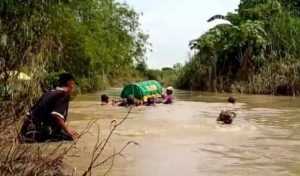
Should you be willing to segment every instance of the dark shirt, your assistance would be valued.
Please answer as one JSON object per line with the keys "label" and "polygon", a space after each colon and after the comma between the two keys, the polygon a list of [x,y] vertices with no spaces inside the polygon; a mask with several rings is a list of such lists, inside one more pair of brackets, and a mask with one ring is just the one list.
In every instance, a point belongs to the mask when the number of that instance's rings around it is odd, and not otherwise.
{"label": "dark shirt", "polygon": [[58,88],[58,89],[46,92],[39,100],[35,106],[31,109],[31,116],[34,123],[39,126],[42,125],[50,126],[53,128],[57,129],[59,128],[55,121],[53,115],[55,115],[65,121],[67,120],[69,103],[70,99],[70,95],[61,89]]}

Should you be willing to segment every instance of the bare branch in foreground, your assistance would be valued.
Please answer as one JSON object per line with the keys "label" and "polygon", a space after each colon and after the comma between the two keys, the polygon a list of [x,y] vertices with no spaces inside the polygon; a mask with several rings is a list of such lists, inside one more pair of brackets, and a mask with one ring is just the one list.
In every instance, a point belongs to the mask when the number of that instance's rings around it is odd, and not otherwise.
{"label": "bare branch in foreground", "polygon": [[[133,107],[130,107],[129,111],[127,113],[123,119],[118,122],[115,120],[114,120],[111,122],[112,126],[112,128],[106,137],[103,141],[99,142],[99,139],[97,139],[92,155],[91,161],[89,165],[87,170],[83,173],[83,176],[92,175],[92,170],[98,167],[102,166],[108,162],[108,161],[112,160],[112,164],[114,160],[114,159],[116,156],[120,156],[125,149],[130,145],[133,144],[138,144],[135,142],[129,142],[124,146],[122,147],[120,151],[116,152],[115,152],[110,156],[109,156],[103,160],[97,163],[97,162],[100,158],[102,155],[104,150],[108,144],[111,139],[112,136],[118,127],[124,123],[128,118],[132,111]],[[105,175],[111,170],[110,168]],[[112,167],[113,166],[109,167],[112,168]]]}

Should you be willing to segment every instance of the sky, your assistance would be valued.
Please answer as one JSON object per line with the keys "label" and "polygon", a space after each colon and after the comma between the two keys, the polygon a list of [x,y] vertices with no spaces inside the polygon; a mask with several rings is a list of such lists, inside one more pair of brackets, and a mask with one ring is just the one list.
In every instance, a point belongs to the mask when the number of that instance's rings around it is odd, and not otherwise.
{"label": "sky", "polygon": [[151,46],[152,52],[147,52],[147,63],[150,68],[158,69],[164,67],[171,67],[177,63],[183,63],[188,60],[188,56],[190,51],[188,45],[190,41],[199,37],[210,28],[223,21],[216,21],[208,24],[207,20],[212,16],[218,14],[225,15],[229,12],[234,12],[237,8],[240,0],[162,0],[124,0],[121,2],[125,2],[135,9],[138,13],[142,14],[140,21],[142,30],[146,33],[150,35],[149,42],[153,45]]}

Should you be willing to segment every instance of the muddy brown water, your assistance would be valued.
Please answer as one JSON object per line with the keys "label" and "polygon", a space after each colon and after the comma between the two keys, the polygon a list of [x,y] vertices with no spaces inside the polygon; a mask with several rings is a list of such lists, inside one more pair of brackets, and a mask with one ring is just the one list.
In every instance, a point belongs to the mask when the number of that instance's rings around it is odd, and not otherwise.
{"label": "muddy brown water", "polygon": [[[127,120],[114,134],[105,155],[109,155],[115,148],[116,151],[129,141],[137,141],[140,146],[131,146],[119,157],[114,159],[114,166],[109,175],[114,176],[220,176],[245,176],[252,175],[261,176],[270,175],[275,176],[300,175],[300,98],[264,96],[236,95],[238,102],[235,106],[227,105],[226,100],[229,94],[217,94],[196,92],[176,91],[176,102],[172,105],[157,105],[153,107],[141,107],[134,109]],[[91,152],[98,136],[98,130],[102,138],[108,132],[111,120],[120,120],[129,109],[111,106],[100,106],[98,93],[78,97],[71,103],[70,112],[70,125],[80,131],[92,120],[99,120],[79,142],[75,150],[66,158],[66,162],[74,166],[78,175],[84,171],[90,161]],[[215,123],[219,112],[224,109],[232,109],[236,110],[238,117],[232,125],[222,125]],[[109,165],[93,170],[93,175],[102,175]],[[120,89],[113,89],[105,92],[110,95],[115,96],[119,94]]]}

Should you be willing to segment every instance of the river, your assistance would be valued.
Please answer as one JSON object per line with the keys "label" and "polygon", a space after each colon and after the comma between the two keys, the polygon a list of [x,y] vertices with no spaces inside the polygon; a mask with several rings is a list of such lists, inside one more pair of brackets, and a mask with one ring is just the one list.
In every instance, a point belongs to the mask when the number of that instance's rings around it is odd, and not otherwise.
{"label": "river", "polygon": [[[130,146],[121,157],[115,158],[114,166],[109,175],[114,176],[230,176],[246,176],[250,175],[263,176],[268,175],[273,176],[300,175],[300,99],[291,97],[258,96],[250,95],[234,95],[239,102],[235,105],[230,107],[226,101],[229,94],[219,94],[183,91],[176,91],[176,102],[172,105],[157,105],[153,107],[143,107],[135,108],[123,125],[115,132],[106,152],[107,156],[114,148],[118,150],[128,141],[137,141],[139,146]],[[83,130],[90,121],[97,119],[97,125],[93,126],[87,134],[80,139],[75,150],[66,158],[66,162],[77,168],[75,173],[80,174],[87,166],[90,161],[91,152],[97,139],[99,129],[102,137],[107,133],[112,119],[121,120],[129,109],[112,106],[101,106],[99,102],[99,93],[79,96],[71,104],[69,117],[71,121],[70,125],[79,130]],[[232,125],[222,125],[216,123],[216,118],[222,109],[233,109],[239,114]],[[120,90],[115,88],[104,92],[112,96],[117,96]],[[104,166],[93,171],[93,175],[101,175],[108,166]]]}

